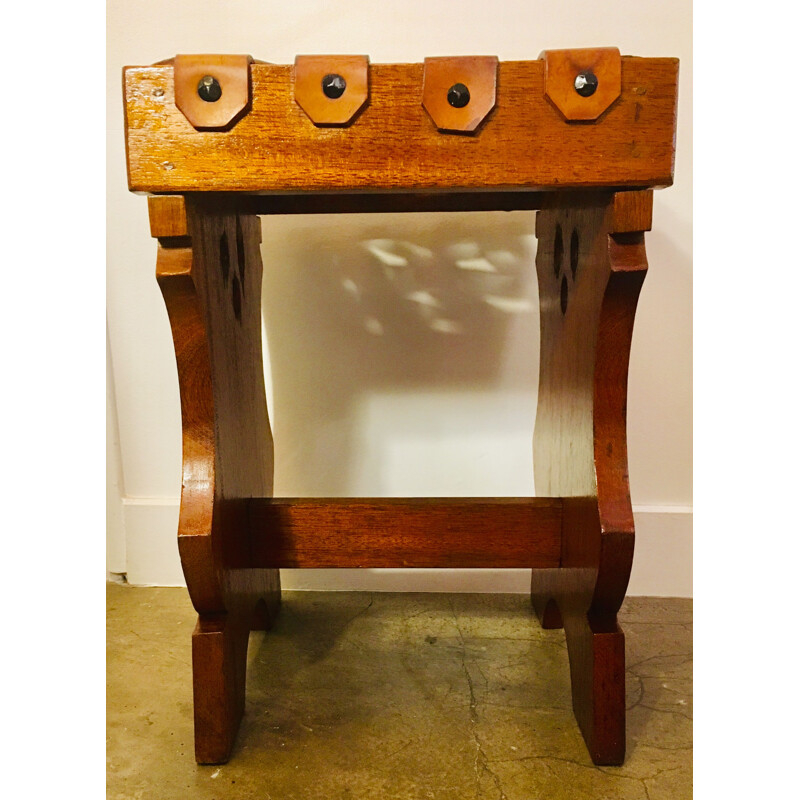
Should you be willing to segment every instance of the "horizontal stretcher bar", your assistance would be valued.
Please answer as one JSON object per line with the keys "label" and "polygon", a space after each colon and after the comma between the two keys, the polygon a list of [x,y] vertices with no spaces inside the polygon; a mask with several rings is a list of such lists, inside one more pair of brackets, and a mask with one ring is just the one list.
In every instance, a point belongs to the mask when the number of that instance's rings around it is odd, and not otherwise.
{"label": "horizontal stretcher bar", "polygon": [[562,504],[560,499],[542,498],[303,499],[254,498],[249,501],[251,566],[261,568],[416,568],[558,568],[560,564]]}
{"label": "horizontal stretcher bar", "polygon": [[545,60],[498,62],[495,104],[475,132],[457,133],[440,130],[422,105],[424,64],[369,64],[368,97],[362,109],[345,126],[317,126],[296,101],[295,66],[253,63],[248,68],[250,97],[244,114],[225,130],[196,129],[176,105],[173,64],[126,68],[124,75],[126,139],[130,190],[160,193],[211,192],[266,192],[452,191],[601,188],[651,188],[671,185],[673,176],[678,67],[677,59],[621,57],[621,88],[618,96],[595,121],[569,121],[546,93]]}

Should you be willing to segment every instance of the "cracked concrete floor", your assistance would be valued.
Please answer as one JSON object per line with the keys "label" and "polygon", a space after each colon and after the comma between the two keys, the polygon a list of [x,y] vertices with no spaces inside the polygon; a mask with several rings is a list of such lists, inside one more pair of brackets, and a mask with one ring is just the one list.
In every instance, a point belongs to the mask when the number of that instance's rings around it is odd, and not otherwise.
{"label": "cracked concrete floor", "polygon": [[627,599],[619,617],[626,636],[628,715],[628,755],[623,768],[593,767],[571,711],[568,664],[563,631],[541,631],[524,595],[492,595],[286,592],[279,621],[271,632],[250,635],[246,713],[232,758],[222,767],[197,767],[193,757],[190,635],[196,619],[185,589],[139,588],[108,584],[107,786],[109,800],[258,798],[262,800],[305,800],[309,798],[391,800],[531,800],[535,799],[681,800],[692,797],[692,601],[642,597]]}

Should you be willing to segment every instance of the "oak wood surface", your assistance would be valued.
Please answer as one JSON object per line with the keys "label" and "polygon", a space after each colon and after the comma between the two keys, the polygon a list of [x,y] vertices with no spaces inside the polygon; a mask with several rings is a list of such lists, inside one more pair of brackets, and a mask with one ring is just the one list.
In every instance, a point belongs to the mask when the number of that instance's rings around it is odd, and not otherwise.
{"label": "oak wood surface", "polygon": [[[625,753],[624,636],[615,619],[631,572],[634,529],[627,474],[626,419],[627,369],[636,303],[647,267],[643,232],[651,228],[652,191],[631,191],[672,183],[678,60],[622,57],[619,98],[614,95],[616,52],[572,51],[537,61],[498,63],[495,106],[472,135],[449,135],[423,109],[423,64],[369,65],[363,85],[370,97],[345,128],[317,127],[295,100],[303,90],[303,69],[282,65],[251,63],[244,113],[224,130],[198,130],[175,105],[173,63],[124,70],[127,169],[131,190],[163,193],[149,199],[152,234],[159,239],[157,274],[172,325],[181,394],[184,451],[179,546],[190,595],[200,617],[193,639],[197,761],[206,764],[227,760],[243,710],[248,631],[271,626],[280,601],[279,567],[533,567],[531,598],[544,627],[565,627],[575,713],[595,764],[620,764]],[[267,418],[261,355],[259,213],[513,209],[536,208],[542,347],[534,459],[537,499],[272,499],[272,435]],[[571,74],[588,52],[603,87],[589,104],[577,101],[568,86]],[[554,100],[554,80],[565,85],[567,109]],[[603,105],[592,122],[583,111],[592,103]],[[178,71],[184,97],[194,82]],[[205,72],[201,58],[181,64]]]}
{"label": "oak wood surface", "polygon": [[[178,195],[168,195],[160,197],[148,196],[148,208],[151,237],[161,239],[167,239],[171,244],[177,239],[188,237],[188,223],[186,213],[186,206],[184,198]],[[189,241],[179,243],[185,246],[191,246]],[[186,269],[192,270],[189,264]]]}
{"label": "oak wood surface", "polygon": [[356,567],[520,568],[529,567],[558,567],[561,553],[561,501],[544,498],[513,498],[325,499],[280,499],[250,500],[251,562],[253,566],[291,568]]}
{"label": "oak wood surface", "polygon": [[615,235],[632,232],[643,232],[648,231],[652,228],[653,191],[630,191],[628,192],[617,192],[613,199],[613,215],[611,227]]}
{"label": "oak wood surface", "polygon": [[537,273],[539,280],[541,332],[540,384],[534,440],[534,470],[537,492],[563,498],[562,554],[561,569],[532,572],[532,603],[546,628],[564,624],[569,650],[574,710],[593,759],[598,764],[621,764],[625,754],[624,636],[615,619],[629,579],[633,553],[634,525],[628,483],[626,433],[627,372],[633,324],[638,296],[646,271],[643,230],[650,227],[651,194],[595,198],[573,203],[564,196],[564,206],[537,212]]}
{"label": "oak wood surface", "polygon": [[231,614],[218,616],[200,615],[192,636],[193,701],[196,761],[201,764],[218,764],[228,761],[244,711],[248,639],[250,628],[244,615]]}
{"label": "oak wood surface", "polygon": [[174,104],[172,64],[124,69],[126,132],[129,184],[131,190],[163,193],[206,192],[438,191],[668,186],[672,183],[678,63],[676,59],[622,57],[622,95],[598,122],[583,124],[569,123],[544,95],[544,60],[499,62],[496,106],[475,136],[458,136],[439,132],[422,105],[423,64],[372,64],[369,68],[370,100],[353,124],[345,128],[317,128],[295,101],[291,65],[251,64],[252,108],[228,131],[196,131]]}
{"label": "oak wood surface", "polygon": [[193,636],[195,706],[196,710],[195,751],[199,763],[216,763],[227,760],[244,705],[244,673],[249,629],[271,625],[281,600],[278,569],[236,569],[245,560],[248,546],[246,499],[272,495],[273,447],[266,406],[261,353],[260,302],[261,277],[260,226],[257,217],[226,214],[197,213],[192,207],[179,208],[173,198],[154,198],[150,205],[152,231],[168,235],[158,240],[157,276],[172,326],[180,389],[183,435],[182,487],[178,537],[179,551],[189,593],[200,620]]}
{"label": "oak wood surface", "polygon": [[575,713],[595,764],[621,764],[625,751],[624,638],[615,618],[630,575],[634,530],[628,485],[625,422],[628,358],[637,298],[646,270],[643,233],[651,224],[652,192],[560,192],[538,198],[537,227],[541,322],[540,392],[534,443],[536,489],[550,498],[507,499],[327,500],[272,499],[272,441],[266,412],[260,344],[260,227],[254,214],[268,198],[189,195],[188,199],[165,196],[150,199],[152,232],[160,238],[157,273],[172,324],[179,375],[184,433],[184,457],[179,546],[190,595],[201,616],[193,640],[196,711],[196,757],[203,764],[227,760],[244,705],[244,676],[248,630],[270,625],[279,604],[278,567],[534,567],[530,595],[544,626],[566,628]]}
{"label": "oak wood surface", "polygon": [[265,594],[277,602],[277,570],[245,573],[223,569],[225,564],[242,563],[247,546],[245,499],[272,495],[273,445],[266,409],[261,350],[260,305],[261,268],[259,219],[226,214],[195,214],[191,208],[184,209],[187,237],[180,237],[180,215],[173,198],[153,198],[151,205],[152,229],[170,234],[158,245],[157,276],[171,321],[178,368],[183,425],[183,482],[178,542],[189,591],[198,613],[223,614],[243,602],[249,605]]}

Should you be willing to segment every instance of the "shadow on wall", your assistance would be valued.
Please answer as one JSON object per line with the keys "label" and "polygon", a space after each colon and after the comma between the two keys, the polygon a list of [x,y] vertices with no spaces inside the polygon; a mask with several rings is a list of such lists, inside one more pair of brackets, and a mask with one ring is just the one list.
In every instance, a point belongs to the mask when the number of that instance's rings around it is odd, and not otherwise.
{"label": "shadow on wall", "polygon": [[[262,217],[264,274],[262,306],[272,380],[277,496],[342,496],[404,493],[382,470],[383,459],[364,456],[382,440],[430,441],[431,446],[470,437],[479,429],[485,443],[493,436],[517,438],[529,463],[538,373],[538,303],[535,269],[534,212],[475,212],[413,214],[282,216]],[[443,474],[428,482],[426,494],[485,494],[480,485],[454,487]],[[476,440],[460,454],[479,454],[481,445]],[[527,494],[532,494],[532,470],[529,475]]]}

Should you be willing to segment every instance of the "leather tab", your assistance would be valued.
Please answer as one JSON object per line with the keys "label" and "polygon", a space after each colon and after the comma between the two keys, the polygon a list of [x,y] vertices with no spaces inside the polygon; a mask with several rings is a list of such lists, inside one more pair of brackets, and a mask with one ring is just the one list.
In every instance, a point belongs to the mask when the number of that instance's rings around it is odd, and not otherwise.
{"label": "leather tab", "polygon": [[[618,48],[595,48],[591,49],[559,50],[546,51],[542,54],[545,61],[545,94],[568,121],[593,121],[600,117],[617,99],[621,92],[621,56]],[[592,73],[597,79],[597,89],[589,96],[583,96],[576,90],[575,81],[581,73]]]}
{"label": "leather tab", "polygon": [[[465,57],[442,57],[426,58],[424,62],[423,91],[422,104],[440,132],[474,133],[492,110],[496,102],[496,84],[498,61],[496,56],[469,56]],[[448,99],[449,91],[459,84],[468,89],[469,101],[461,107],[454,106]]]}
{"label": "leather tab", "polygon": [[[369,93],[369,60],[368,56],[348,55],[309,55],[296,57],[294,69],[294,99],[316,126],[344,126],[350,124],[367,101]],[[323,89],[323,79],[327,76],[338,76],[344,80],[345,84],[344,90],[337,97],[327,96]]]}
{"label": "leather tab", "polygon": [[[175,104],[195,129],[202,130],[223,130],[232,126],[249,108],[251,99],[249,66],[253,58],[248,55],[177,55],[174,60],[174,78]],[[198,92],[199,83],[206,75],[218,81],[221,94],[213,103],[203,99]]]}

